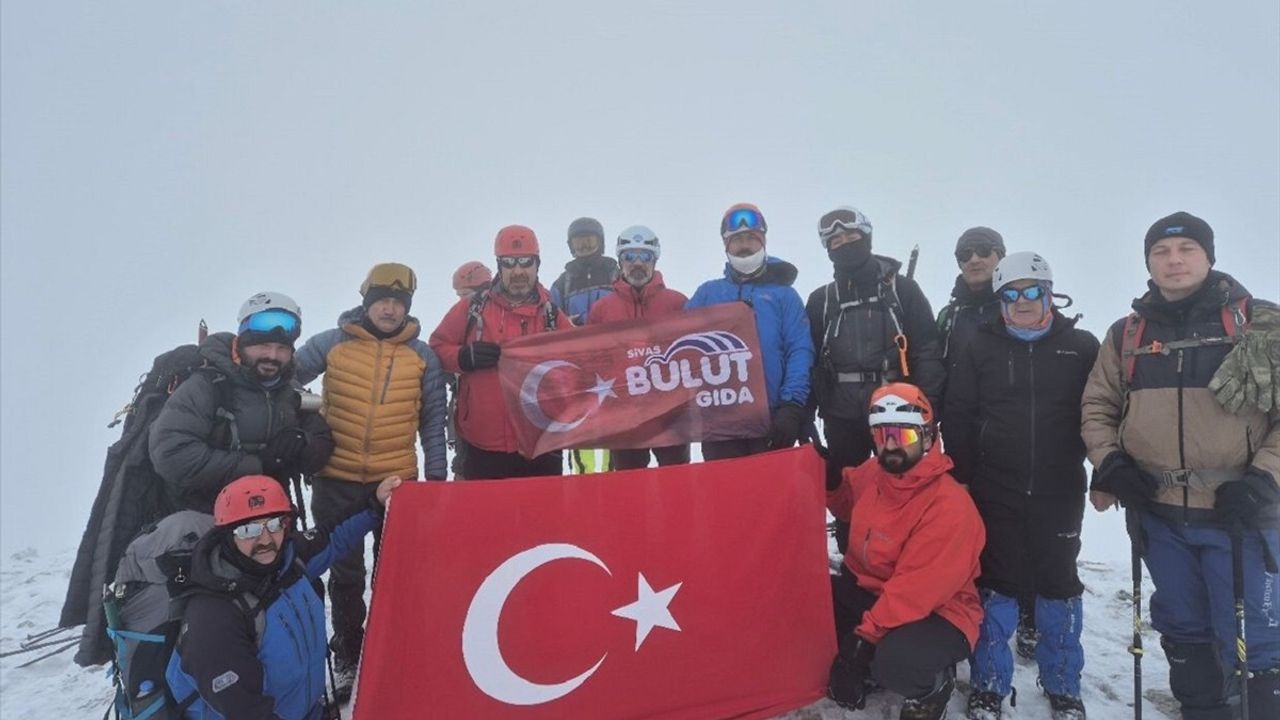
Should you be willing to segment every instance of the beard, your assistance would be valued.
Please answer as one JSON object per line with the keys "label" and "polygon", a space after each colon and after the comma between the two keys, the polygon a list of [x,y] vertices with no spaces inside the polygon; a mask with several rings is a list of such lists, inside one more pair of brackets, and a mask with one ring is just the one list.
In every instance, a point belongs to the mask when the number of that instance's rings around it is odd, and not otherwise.
{"label": "beard", "polygon": [[260,380],[270,381],[280,377],[284,368],[283,364],[275,360],[263,358],[252,363],[251,368],[254,376]]}
{"label": "beard", "polygon": [[910,468],[912,464],[908,459],[906,452],[901,449],[895,449],[893,450],[882,450],[877,455],[877,459],[881,466],[887,471],[894,474],[901,474]]}

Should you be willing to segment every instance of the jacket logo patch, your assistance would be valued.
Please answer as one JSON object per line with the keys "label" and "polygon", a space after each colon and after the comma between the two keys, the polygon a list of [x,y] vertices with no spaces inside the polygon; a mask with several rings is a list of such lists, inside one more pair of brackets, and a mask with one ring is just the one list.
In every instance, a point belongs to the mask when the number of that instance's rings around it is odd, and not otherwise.
{"label": "jacket logo patch", "polygon": [[1055,352],[1060,355],[1074,356],[1078,356],[1080,354],[1076,351],[1072,350],[1057,349]]}
{"label": "jacket logo patch", "polygon": [[211,683],[212,693],[218,693],[234,685],[239,680],[239,676],[233,671],[229,670],[214,678]]}

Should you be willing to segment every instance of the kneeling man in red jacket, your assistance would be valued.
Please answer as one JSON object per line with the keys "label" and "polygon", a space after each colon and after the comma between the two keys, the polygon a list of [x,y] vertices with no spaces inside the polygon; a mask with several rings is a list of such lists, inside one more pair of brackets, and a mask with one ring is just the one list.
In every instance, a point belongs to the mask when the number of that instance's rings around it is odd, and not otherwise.
{"label": "kneeling man in red jacket", "polygon": [[839,651],[830,670],[828,695],[845,709],[863,708],[868,688],[877,684],[906,697],[899,716],[903,720],[936,720],[943,717],[954,686],[954,665],[970,655],[978,634],[982,611],[975,585],[985,534],[983,523],[967,492],[948,473],[953,464],[938,444],[934,412],[927,398],[916,386],[896,382],[877,389],[870,399],[869,419],[876,455],[855,468],[828,468],[828,507],[836,518],[850,523],[848,548],[840,574],[831,577]]}

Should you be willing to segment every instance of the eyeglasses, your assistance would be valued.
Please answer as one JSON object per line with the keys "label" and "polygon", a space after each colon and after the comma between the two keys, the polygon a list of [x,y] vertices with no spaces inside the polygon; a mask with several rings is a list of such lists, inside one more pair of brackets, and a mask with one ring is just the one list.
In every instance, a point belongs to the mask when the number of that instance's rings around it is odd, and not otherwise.
{"label": "eyeglasses", "polygon": [[1012,304],[1017,302],[1020,297],[1030,301],[1039,301],[1045,294],[1045,288],[1040,285],[1032,285],[1021,289],[1011,288],[1005,288],[999,291],[999,295],[1002,301],[1007,304]]}
{"label": "eyeglasses", "polygon": [[538,259],[534,256],[505,256],[496,258],[500,267],[509,269],[517,267],[526,268],[533,267],[536,263]]}
{"label": "eyeglasses", "polygon": [[284,336],[291,340],[296,340],[300,334],[300,319],[291,312],[281,309],[269,309],[249,315],[240,324],[238,334],[249,332],[268,334],[275,332]]}
{"label": "eyeglasses", "polygon": [[280,532],[286,526],[287,516],[276,516],[243,524],[235,527],[232,532],[235,538],[241,540],[255,539],[261,536],[264,531],[272,533]]}
{"label": "eyeglasses", "polygon": [[955,255],[957,262],[961,263],[965,263],[975,254],[982,258],[988,258],[996,250],[993,245],[984,244],[980,245],[969,245],[956,250]]}
{"label": "eyeglasses", "polygon": [[884,446],[890,438],[894,439],[899,447],[903,447],[914,444],[920,441],[922,437],[920,429],[912,427],[889,425],[880,425],[872,428],[873,439],[877,446]]}
{"label": "eyeglasses", "polygon": [[624,262],[631,263],[653,263],[655,258],[654,253],[641,250],[630,250],[619,253],[619,259]]}
{"label": "eyeglasses", "polygon": [[725,216],[722,222],[721,233],[724,237],[742,231],[750,230],[764,233],[767,232],[767,226],[760,212],[752,208],[740,208]]}

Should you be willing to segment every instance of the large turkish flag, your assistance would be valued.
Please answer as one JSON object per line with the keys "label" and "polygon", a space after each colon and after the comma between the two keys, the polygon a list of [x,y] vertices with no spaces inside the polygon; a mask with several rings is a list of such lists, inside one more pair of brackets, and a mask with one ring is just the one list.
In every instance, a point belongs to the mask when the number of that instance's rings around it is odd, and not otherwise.
{"label": "large turkish flag", "polygon": [[491,481],[409,483],[396,490],[387,518],[354,705],[355,720],[403,718],[770,718],[821,698],[835,647],[827,564],[822,461],[810,447],[803,447],[734,460],[596,475]]}
{"label": "large turkish flag", "polygon": [[531,335],[504,343],[498,368],[506,405],[513,421],[521,454],[530,457],[568,447],[648,448],[711,440],[763,437],[769,430],[768,402],[754,316],[746,303],[725,303],[653,320],[633,320]]}

